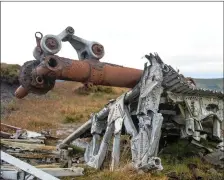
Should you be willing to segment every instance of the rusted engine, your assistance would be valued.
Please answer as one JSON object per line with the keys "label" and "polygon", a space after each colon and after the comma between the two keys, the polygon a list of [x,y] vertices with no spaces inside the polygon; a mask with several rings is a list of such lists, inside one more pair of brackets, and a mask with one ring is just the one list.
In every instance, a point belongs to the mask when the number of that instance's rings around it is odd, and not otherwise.
{"label": "rusted engine", "polygon": [[[113,170],[119,165],[120,149],[120,136],[125,133],[130,135],[132,159],[133,164],[137,169],[150,170],[162,170],[163,168],[161,161],[158,154],[161,139],[168,136],[172,136],[189,139],[195,145],[206,148],[200,144],[200,140],[208,138],[212,140],[220,143],[218,148],[223,151],[223,141],[221,132],[223,120],[223,104],[224,96],[222,92],[203,89],[199,89],[191,78],[186,78],[173,69],[170,65],[165,64],[157,54],[144,55],[148,62],[145,66],[143,71],[136,69],[124,67],[98,61],[104,56],[104,48],[100,43],[85,40],[74,35],[74,31],[72,27],[68,27],[58,35],[48,35],[44,36],[39,33],[40,37],[36,36],[37,46],[34,50],[34,56],[36,60],[26,62],[22,67],[19,78],[21,85],[15,93],[16,97],[22,98],[29,93],[44,94],[53,88],[56,79],[75,81],[97,85],[124,87],[132,88],[131,90],[123,94],[115,100],[111,100],[101,111],[92,115],[90,119],[73,133],[63,140],[59,147],[62,152],[66,151],[69,144],[76,139],[82,137],[85,133],[93,139],[86,149],[84,157],[87,164],[98,169],[101,167],[109,147],[109,142],[113,138],[112,158],[111,169]],[[74,47],[78,54],[79,60],[73,60],[65,58],[54,55],[61,50],[61,42],[68,41]]]}

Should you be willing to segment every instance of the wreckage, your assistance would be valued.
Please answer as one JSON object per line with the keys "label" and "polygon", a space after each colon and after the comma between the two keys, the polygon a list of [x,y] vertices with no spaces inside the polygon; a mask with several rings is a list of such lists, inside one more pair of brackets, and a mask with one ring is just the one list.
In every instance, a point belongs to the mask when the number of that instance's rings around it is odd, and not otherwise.
{"label": "wreckage", "polygon": [[1,143],[1,162],[0,179],[15,180],[32,180],[37,179],[46,180],[59,180],[58,176],[59,177],[71,177],[82,176],[84,169],[80,167],[72,167],[68,168],[61,167],[61,163],[58,163],[60,156],[60,152],[57,151],[56,146],[50,145],[48,141],[54,141],[59,139],[51,135],[48,131],[43,131],[40,133],[35,132],[2,123],[1,124],[1,130],[3,129],[8,132],[1,131]]}
{"label": "wreckage", "polygon": [[[85,160],[88,165],[97,169],[101,167],[107,152],[112,138],[113,140],[111,170],[113,170],[119,165],[120,149],[120,139],[121,135],[126,134],[130,135],[132,160],[134,167],[138,169],[146,170],[163,170],[161,159],[157,156],[161,146],[161,139],[172,137],[184,138],[189,139],[192,143],[209,151],[209,149],[200,144],[200,140],[208,138],[216,142],[222,142],[223,105],[224,97],[222,92],[204,89],[198,89],[192,78],[187,78],[162,61],[158,54],[144,55],[150,64],[146,63],[143,71],[138,69],[129,68],[109,63],[99,62],[104,55],[104,46],[97,42],[86,40],[74,35],[74,28],[68,27],[58,35],[49,35],[43,36],[39,31],[35,34],[37,45],[34,50],[33,54],[36,60],[26,62],[21,69],[19,79],[21,86],[16,90],[15,95],[18,98],[24,98],[28,93],[43,94],[53,89],[56,79],[81,82],[87,86],[92,85],[101,85],[132,88],[129,91],[123,94],[115,100],[111,100],[104,108],[97,113],[92,114],[90,119],[70,135],[62,141],[58,147],[63,157],[68,159],[68,147],[71,142],[78,138],[89,137],[93,137],[86,150],[84,156]],[[69,42],[77,52],[79,60],[74,60],[54,55],[59,52],[62,46],[62,42]],[[223,151],[223,142],[218,148]]]}

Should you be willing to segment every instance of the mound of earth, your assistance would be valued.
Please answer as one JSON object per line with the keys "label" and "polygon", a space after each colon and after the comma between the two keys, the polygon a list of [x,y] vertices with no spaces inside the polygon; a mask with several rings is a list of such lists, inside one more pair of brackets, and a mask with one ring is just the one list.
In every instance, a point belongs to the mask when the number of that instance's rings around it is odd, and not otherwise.
{"label": "mound of earth", "polygon": [[16,89],[19,85],[18,76],[20,68],[20,65],[15,64],[11,64],[1,63],[1,116],[4,115],[5,111],[5,106],[13,99],[14,95],[14,93]]}

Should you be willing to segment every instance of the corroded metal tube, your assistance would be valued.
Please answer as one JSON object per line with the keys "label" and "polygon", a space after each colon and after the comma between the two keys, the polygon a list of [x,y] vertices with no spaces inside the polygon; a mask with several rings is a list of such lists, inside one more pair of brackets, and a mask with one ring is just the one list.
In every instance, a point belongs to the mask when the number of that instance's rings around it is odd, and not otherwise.
{"label": "corroded metal tube", "polygon": [[74,81],[81,82],[90,82],[96,85],[104,85],[109,86],[124,87],[131,88],[135,86],[140,79],[142,72],[142,70],[124,67],[112,64],[100,62],[96,60],[82,60],[84,61],[72,60],[67,58],[63,58],[56,56],[49,56],[45,58],[45,62],[47,66],[48,70],[42,66],[38,66],[37,69],[38,73],[41,75],[49,70],[56,72],[57,79]]}
{"label": "corroded metal tube", "polygon": [[[29,63],[29,68],[25,67],[21,70],[25,72],[27,68],[29,73],[20,73],[20,80],[21,86],[17,89],[15,94],[17,98],[22,98],[26,96],[28,92],[37,93],[45,93],[54,87],[54,83],[51,81],[55,81],[56,79],[63,80],[73,81],[85,83],[91,83],[94,85],[102,85],[109,86],[122,87],[133,88],[138,82],[143,72],[142,70],[120,66],[108,63],[104,63],[96,60],[74,60],[53,55],[50,55],[46,57],[45,56],[45,60],[35,66],[32,66],[32,71],[29,69],[31,65]],[[28,82],[26,80],[31,78],[32,80]]]}

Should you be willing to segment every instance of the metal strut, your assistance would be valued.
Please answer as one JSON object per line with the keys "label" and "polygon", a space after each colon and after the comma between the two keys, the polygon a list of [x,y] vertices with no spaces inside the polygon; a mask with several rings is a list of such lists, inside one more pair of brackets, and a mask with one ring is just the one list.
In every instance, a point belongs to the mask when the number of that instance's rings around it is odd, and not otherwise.
{"label": "metal strut", "polygon": [[[37,168],[14,157],[2,151],[1,152],[1,160],[2,160],[20,169],[26,173],[29,174],[28,176],[30,177],[30,175],[31,175],[38,178],[42,180],[59,180],[59,179]],[[2,172],[2,178],[8,178],[9,174],[6,173],[8,172]],[[26,178],[24,173],[24,177],[19,178],[19,180],[25,180]],[[5,176],[7,177],[4,177]]]}

